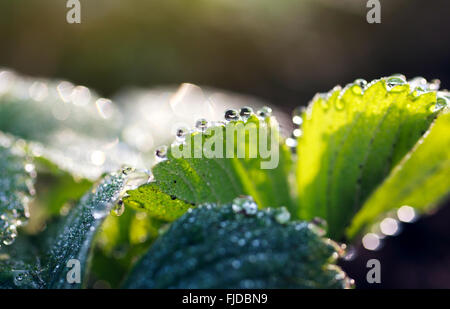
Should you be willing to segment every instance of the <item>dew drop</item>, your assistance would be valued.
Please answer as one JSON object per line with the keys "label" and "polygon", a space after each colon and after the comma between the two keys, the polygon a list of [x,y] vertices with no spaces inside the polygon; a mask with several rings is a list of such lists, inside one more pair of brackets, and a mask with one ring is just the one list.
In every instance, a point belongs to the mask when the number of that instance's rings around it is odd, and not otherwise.
{"label": "dew drop", "polygon": [[92,211],[92,215],[94,219],[98,220],[103,218],[107,215],[107,211],[104,209],[100,210],[96,209]]}
{"label": "dew drop", "polygon": [[382,220],[380,224],[380,229],[383,234],[390,236],[396,235],[397,234],[399,230],[399,226],[398,221],[392,218],[386,218]]}
{"label": "dew drop", "polygon": [[134,172],[134,168],[127,166],[122,167],[122,171],[121,169],[122,174],[126,176],[129,175],[133,172]]}
{"label": "dew drop", "polygon": [[232,210],[236,213],[241,212],[242,210],[241,206],[237,204],[234,204],[233,202],[232,206]]}
{"label": "dew drop", "polygon": [[240,109],[239,114],[244,121],[248,119],[253,113],[253,109],[251,107],[245,106]]}
{"label": "dew drop", "polygon": [[19,287],[20,286],[22,286],[26,280],[25,280],[28,276],[27,272],[23,271],[17,271],[17,274],[15,274],[14,279],[14,284]]}
{"label": "dew drop", "polygon": [[125,210],[125,206],[123,200],[119,200],[117,204],[111,209],[111,214],[112,214],[118,217],[122,215],[123,214]]}
{"label": "dew drop", "polygon": [[205,132],[208,126],[208,121],[206,119],[202,118],[198,120],[197,120],[195,125],[196,129],[200,131],[201,132]]}
{"label": "dew drop", "polygon": [[292,135],[296,138],[300,137],[301,135],[302,137],[302,133],[303,133],[301,129],[294,129]]}
{"label": "dew drop", "polygon": [[243,211],[245,214],[249,215],[253,215],[257,213],[258,207],[256,203],[254,201],[252,197],[248,196],[241,196],[239,197],[234,199],[232,204],[232,208],[234,212],[239,212]]}
{"label": "dew drop", "polygon": [[413,222],[416,218],[416,214],[414,208],[410,206],[404,205],[397,210],[397,216],[401,222]]}
{"label": "dew drop", "polygon": [[366,80],[362,79],[356,79],[350,86],[350,88],[353,94],[358,95],[362,95],[364,92],[368,84]]}
{"label": "dew drop", "polygon": [[335,103],[336,110],[340,111],[344,110],[345,106],[345,103],[343,99],[342,98],[338,98]]}
{"label": "dew drop", "polygon": [[434,112],[440,111],[441,110],[446,107],[450,105],[450,94],[442,91],[437,92],[436,103],[434,107]]}
{"label": "dew drop", "polygon": [[290,148],[295,148],[297,145],[297,140],[294,138],[290,137],[288,138],[287,138],[285,142],[286,143],[286,147],[287,146]]}
{"label": "dew drop", "polygon": [[155,152],[155,156],[158,161],[162,161],[167,159],[167,146],[163,145],[163,146],[158,147]]}
{"label": "dew drop", "polygon": [[408,82],[410,86],[410,89],[414,91],[418,90],[419,91],[423,91],[427,90],[428,86],[427,81],[425,78],[421,77],[415,77]]}
{"label": "dew drop", "polygon": [[314,101],[319,100],[320,100],[320,105],[324,111],[328,110],[330,105],[328,101],[328,93],[319,93],[315,95]]}
{"label": "dew drop", "polygon": [[258,117],[263,118],[270,117],[272,114],[272,109],[269,107],[265,106],[263,107],[259,110],[257,112]]}
{"label": "dew drop", "polygon": [[375,250],[379,249],[381,242],[381,241],[378,235],[373,233],[368,233],[363,237],[362,242],[363,246],[368,250]]}
{"label": "dew drop", "polygon": [[435,91],[439,90],[441,82],[439,79],[434,79],[428,84],[429,90],[434,91]]}
{"label": "dew drop", "polygon": [[368,83],[365,79],[356,79],[353,83],[358,86],[363,90],[365,89]]}
{"label": "dew drop", "polygon": [[230,110],[226,110],[225,113],[224,117],[226,121],[236,121],[240,119],[238,111],[233,109],[228,109]]}
{"label": "dew drop", "polygon": [[48,95],[48,87],[46,83],[41,82],[37,81],[32,84],[29,89],[29,95],[33,100],[38,101],[43,101]]}
{"label": "dew drop", "polygon": [[292,114],[292,122],[296,125],[301,126],[303,122],[302,114],[304,113],[304,107],[299,107],[295,108]]}
{"label": "dew drop", "polygon": [[398,86],[403,86],[407,84],[405,77],[402,75],[394,75],[389,77],[388,77],[385,82],[386,90],[390,92],[400,92],[404,90],[404,88]]}
{"label": "dew drop", "polygon": [[285,207],[280,207],[282,208],[277,209],[275,216],[275,220],[279,223],[281,224],[285,224],[288,222],[289,222],[291,216],[289,212]]}
{"label": "dew drop", "polygon": [[14,243],[15,240],[17,236],[17,230],[15,225],[10,225],[6,230],[2,238],[2,242],[3,244],[8,246]]}
{"label": "dew drop", "polygon": [[188,133],[188,129],[184,127],[181,127],[176,130],[176,137],[177,141],[181,142],[185,141],[186,137],[186,136]]}

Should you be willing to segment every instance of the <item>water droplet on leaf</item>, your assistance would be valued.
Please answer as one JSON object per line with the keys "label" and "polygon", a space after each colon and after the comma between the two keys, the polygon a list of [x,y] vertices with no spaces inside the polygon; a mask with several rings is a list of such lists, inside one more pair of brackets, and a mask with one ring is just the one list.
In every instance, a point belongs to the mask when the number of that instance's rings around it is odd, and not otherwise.
{"label": "water droplet on leaf", "polygon": [[179,142],[183,142],[185,139],[188,132],[188,129],[184,127],[183,127],[176,129],[176,138]]}
{"label": "water droplet on leaf", "polygon": [[225,113],[224,117],[226,121],[235,121],[239,120],[239,115],[238,111],[233,109],[228,109],[230,110],[225,111]]}
{"label": "water droplet on leaf", "polygon": [[202,118],[198,120],[197,120],[195,125],[196,129],[200,131],[201,132],[205,132],[208,126],[208,121],[206,119]]}
{"label": "water droplet on leaf", "polygon": [[287,224],[285,223],[289,222],[291,216],[289,212],[285,207],[282,207],[276,210],[275,219],[278,223],[283,224]]}
{"label": "water droplet on leaf", "polygon": [[407,84],[405,77],[402,75],[394,75],[389,77],[388,77],[385,82],[386,87],[387,91],[392,92],[400,92],[405,90],[404,87],[400,87]]}
{"label": "water droplet on leaf", "polygon": [[258,117],[263,118],[270,117],[272,114],[272,109],[269,107],[265,106],[263,107],[259,110],[258,111],[257,113]]}
{"label": "water droplet on leaf", "polygon": [[248,119],[253,113],[253,109],[250,107],[245,106],[247,107],[242,107],[239,112],[239,114],[242,118],[244,121]]}
{"label": "water droplet on leaf", "polygon": [[120,216],[124,213],[125,209],[125,206],[123,200],[119,200],[117,204],[112,208],[111,213],[114,215],[119,217]]}
{"label": "water droplet on leaf", "polygon": [[167,146],[163,145],[163,146],[158,147],[155,152],[156,159],[159,161],[163,161],[163,160],[167,159]]}

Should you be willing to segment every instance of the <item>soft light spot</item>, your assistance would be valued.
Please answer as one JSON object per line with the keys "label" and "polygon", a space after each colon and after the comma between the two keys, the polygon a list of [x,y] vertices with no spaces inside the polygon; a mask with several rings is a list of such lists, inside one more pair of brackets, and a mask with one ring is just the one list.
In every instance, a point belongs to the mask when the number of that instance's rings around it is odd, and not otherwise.
{"label": "soft light spot", "polygon": [[396,235],[399,229],[398,221],[392,218],[385,218],[380,224],[380,228],[382,233],[386,235]]}
{"label": "soft light spot", "polygon": [[368,233],[363,237],[362,242],[363,246],[368,250],[376,250],[379,248],[381,241],[380,243],[380,239],[378,235],[373,233]]}
{"label": "soft light spot", "polygon": [[106,159],[104,152],[96,150],[91,153],[91,162],[95,165],[99,166],[103,165]]}
{"label": "soft light spot", "polygon": [[287,146],[292,148],[297,146],[297,141],[293,138],[287,138],[286,140],[286,144]]}
{"label": "soft light spot", "polygon": [[406,206],[404,206],[400,207],[397,212],[397,215],[400,221],[405,222],[412,222],[416,217],[415,211],[413,207],[404,205]]}
{"label": "soft light spot", "polygon": [[300,129],[295,129],[293,132],[293,136],[296,137],[300,137],[302,134],[302,130]]}
{"label": "soft light spot", "polygon": [[86,87],[82,86],[76,86],[72,91],[71,96],[71,100],[75,105],[79,105],[82,106],[86,105],[90,102],[91,96],[90,90]]}
{"label": "soft light spot", "polygon": [[68,103],[71,101],[71,97],[74,86],[72,83],[65,81],[61,81],[56,88],[58,93],[60,97],[64,102]]}
{"label": "soft light spot", "polygon": [[35,170],[35,166],[33,164],[29,163],[25,165],[25,171],[29,173],[33,172]]}
{"label": "soft light spot", "polygon": [[48,88],[46,84],[42,82],[35,82],[30,86],[29,91],[29,96],[34,100],[39,101],[43,101],[48,95]]}
{"label": "soft light spot", "polygon": [[6,93],[12,86],[14,82],[15,78],[15,74],[9,71],[1,71],[0,74],[0,94]]}
{"label": "soft light spot", "polygon": [[113,105],[111,100],[103,98],[99,98],[95,103],[96,107],[98,112],[102,118],[107,119],[111,117],[113,113]]}

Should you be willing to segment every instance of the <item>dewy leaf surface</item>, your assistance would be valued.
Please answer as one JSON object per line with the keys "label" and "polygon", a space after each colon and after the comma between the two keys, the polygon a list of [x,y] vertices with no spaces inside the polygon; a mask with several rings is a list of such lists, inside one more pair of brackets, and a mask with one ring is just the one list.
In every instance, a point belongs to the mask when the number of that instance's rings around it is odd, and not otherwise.
{"label": "dewy leaf surface", "polygon": [[[291,210],[295,206],[292,200],[288,181],[288,177],[291,165],[291,158],[288,148],[279,142],[278,125],[273,117],[257,117],[253,115],[244,121],[230,121],[226,125],[214,124],[203,132],[198,130],[188,134],[182,142],[174,143],[158,164],[153,167],[154,182],[150,185],[139,188],[139,192],[129,192],[130,197],[125,199],[126,205],[137,208],[146,209],[153,217],[172,220],[182,214],[189,206],[209,202],[222,204],[231,202],[238,195],[251,195],[261,207],[271,206],[275,207],[286,206]],[[252,125],[255,130],[258,141],[260,136],[258,128],[263,127],[268,131],[268,137],[267,144],[269,149],[276,146],[278,158],[273,158],[277,163],[271,168],[261,168],[271,159],[260,154],[258,142],[252,145],[250,135]],[[222,146],[221,155],[215,157],[195,156],[212,143],[216,134],[224,136],[211,149],[218,150]],[[235,137],[231,149],[234,155],[226,157],[227,145],[227,133],[234,131]],[[190,157],[174,155],[174,147],[181,147],[179,150],[190,149]],[[254,146],[258,150],[256,156],[250,157],[250,146]],[[246,149],[241,157],[237,157],[238,149]],[[172,199],[177,201],[169,201],[168,196]]]}
{"label": "dewy leaf surface", "polygon": [[26,289],[32,289],[43,288],[45,284],[43,276],[43,270],[41,267],[39,256],[39,250],[34,244],[36,240],[30,237],[22,236],[11,246],[4,246],[0,248],[0,289],[15,289],[19,288]]}
{"label": "dewy leaf surface", "polygon": [[24,224],[28,220],[29,212],[28,205],[34,192],[33,181],[34,166],[26,155],[26,150],[22,142],[0,136],[0,247],[12,244],[17,236],[17,228]]}
{"label": "dewy leaf surface", "polygon": [[82,86],[75,86],[67,82],[58,82],[20,77],[11,72],[2,71],[2,78],[9,76],[7,85],[0,94],[0,132],[8,133],[28,141],[33,155],[49,160],[63,170],[67,171],[80,178],[95,180],[103,173],[116,171],[124,164],[134,166],[143,166],[140,155],[119,140],[122,119],[117,107],[110,100],[99,98],[87,88]]}
{"label": "dewy leaf surface", "polygon": [[327,94],[317,95],[303,114],[302,136],[298,140],[297,186],[298,186],[300,218],[309,219],[317,216],[328,220],[329,235],[335,238],[340,238],[353,217],[367,198],[426,131],[436,115],[435,109],[436,99],[436,84],[423,84],[416,86],[417,80],[407,83],[401,75],[374,81],[368,85],[360,79],[342,89],[336,88]]}
{"label": "dewy leaf surface", "polygon": [[251,199],[239,198],[231,204],[220,206],[213,204],[202,205],[190,210],[178,220],[174,222],[166,233],[158,239],[142,259],[138,262],[127,281],[125,288],[349,288],[352,282],[334,263],[339,247],[332,242],[321,238],[308,222],[289,222],[289,212],[284,208],[257,210],[257,206]]}
{"label": "dewy leaf surface", "polygon": [[450,170],[450,112],[447,110],[442,112],[435,121],[428,132],[418,142],[414,147],[395,168],[384,182],[370,197],[363,206],[354,219],[348,233],[350,237],[355,236],[357,232],[368,225],[373,222],[382,214],[405,205],[415,207],[419,212],[423,212],[435,206],[444,198],[450,194],[450,186],[449,182]]}
{"label": "dewy leaf surface", "polygon": [[[128,182],[133,172],[127,170],[107,176],[93,191],[84,196],[76,207],[70,211],[66,218],[61,222],[56,234],[56,239],[49,245],[50,251],[46,259],[46,263],[48,270],[48,288],[79,288],[85,282],[79,283],[69,283],[66,279],[67,272],[71,269],[66,267],[69,260],[75,259],[80,262],[82,278],[83,280],[86,274],[90,257],[93,241],[98,229],[109,214],[112,208],[116,204],[127,189],[129,184]],[[134,184],[137,179],[133,179]]]}

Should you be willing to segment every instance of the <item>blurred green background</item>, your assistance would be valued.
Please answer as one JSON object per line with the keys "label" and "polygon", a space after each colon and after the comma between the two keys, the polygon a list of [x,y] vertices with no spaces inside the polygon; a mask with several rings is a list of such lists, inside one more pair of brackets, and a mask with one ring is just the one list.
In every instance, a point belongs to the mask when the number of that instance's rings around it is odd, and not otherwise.
{"label": "blurred green background", "polygon": [[260,97],[289,111],[296,105],[306,104],[315,92],[328,90],[338,83],[344,84],[360,77],[368,80],[395,73],[404,73],[408,77],[421,75],[429,79],[440,78],[445,89],[450,86],[450,42],[448,38],[450,1],[382,0],[382,24],[370,24],[366,22],[366,0],[285,0],[281,1],[259,0],[166,0],[162,1],[116,0],[81,0],[81,24],[67,24],[66,19],[66,0],[1,0],[0,5],[0,64],[33,76],[60,77],[91,87],[104,96],[110,96],[127,85],[150,86],[188,82],[206,86],[212,86]]}
{"label": "blurred green background", "polygon": [[[409,78],[420,75],[428,79],[439,78],[442,82],[442,88],[450,88],[450,58],[449,21],[450,1],[398,0],[381,0],[382,8],[381,24],[367,24],[366,19],[366,0],[164,0],[160,1],[118,0],[80,0],[82,8],[81,24],[67,24],[66,19],[66,0],[0,0],[0,67],[10,68],[22,74],[40,77],[61,78],[93,88],[102,96],[112,96],[124,87],[133,86],[151,87],[189,82],[203,86],[210,86],[256,96],[287,112],[299,105],[306,105],[316,92],[327,91],[337,84],[344,84],[358,78],[371,79],[402,72]],[[383,265],[382,284],[376,287],[450,287],[450,206],[433,215],[407,227],[400,236],[388,240],[382,251],[368,252],[361,248],[357,260],[344,263],[344,268],[360,287],[372,287],[365,282],[366,262],[369,257],[380,259]]]}

